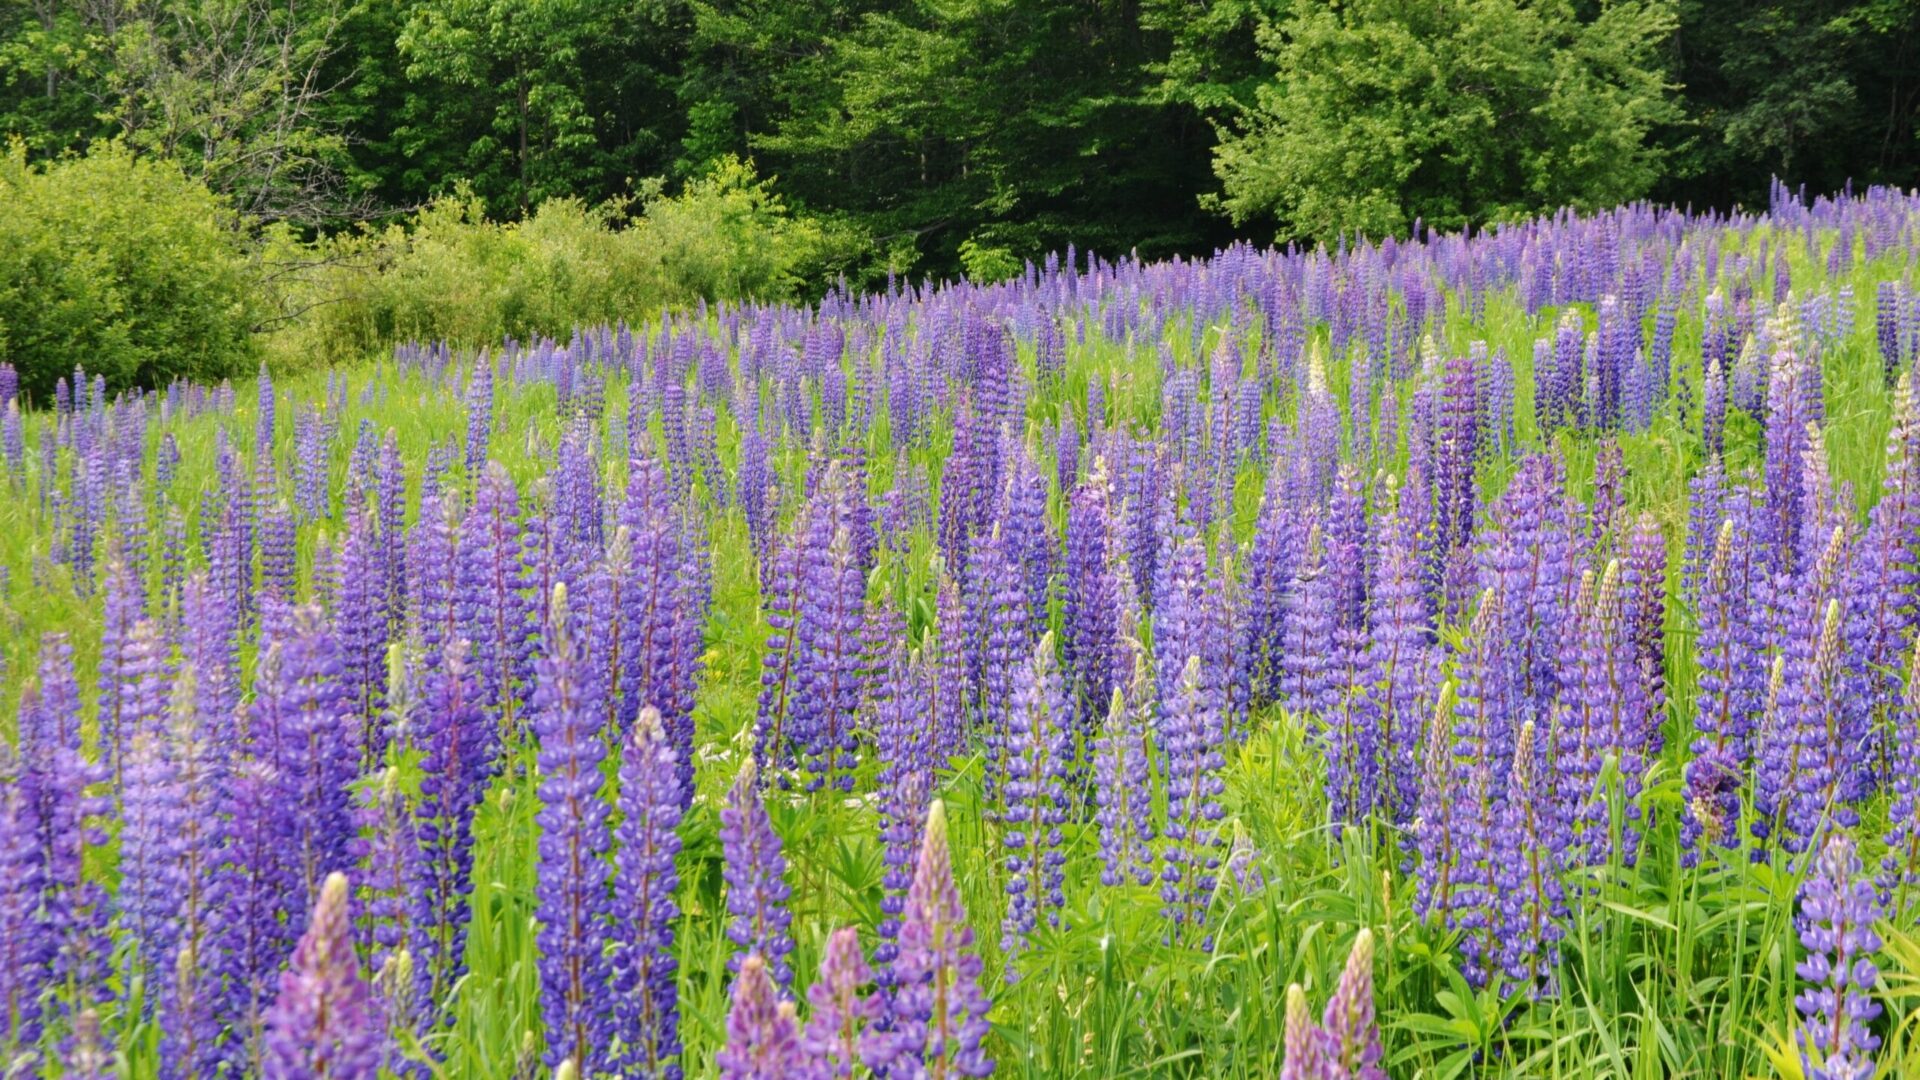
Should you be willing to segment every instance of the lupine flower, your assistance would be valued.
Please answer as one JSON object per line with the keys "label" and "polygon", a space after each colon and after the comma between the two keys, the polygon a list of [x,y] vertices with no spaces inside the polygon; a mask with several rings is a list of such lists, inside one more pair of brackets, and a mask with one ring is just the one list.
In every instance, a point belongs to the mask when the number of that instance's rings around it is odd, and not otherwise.
{"label": "lupine flower", "polygon": [[900,923],[923,830],[926,808],[930,799],[937,748],[930,743],[929,729],[938,730],[937,723],[930,725],[928,713],[933,704],[932,679],[923,655],[909,662],[897,646],[884,681],[885,691],[876,705],[876,748],[879,761],[879,829],[884,869],[874,960],[882,989],[890,989]]}
{"label": "lupine flower", "polygon": [[1048,924],[1057,926],[1064,901],[1064,854],[1061,828],[1070,813],[1066,785],[1072,754],[1069,708],[1054,657],[1054,640],[1049,632],[1036,644],[1029,662],[1019,671],[1010,711],[1003,815],[1006,828],[1008,902],[1003,948],[1010,956],[1018,952],[1044,912]]}
{"label": "lupine flower", "polygon": [[0,742],[0,1054],[10,1061],[38,1041],[41,1029],[42,997],[56,945],[40,912],[44,883],[29,788],[23,775],[23,764],[11,746]]}
{"label": "lupine flower", "polygon": [[594,686],[578,646],[564,583],[555,586],[546,633],[547,649],[537,662],[535,687],[529,707],[533,732],[538,739],[540,862],[536,915],[539,921],[540,970],[548,1063],[554,1065],[569,1058],[589,1074],[610,1065],[609,1029],[612,1010],[606,992],[609,972],[604,947],[608,901],[609,807],[602,794],[605,745],[599,737],[594,704],[587,695]]}
{"label": "lupine flower", "polygon": [[[1224,741],[1219,716],[1202,690],[1200,657],[1190,657],[1176,693],[1162,704],[1161,735],[1166,762],[1168,811],[1163,852],[1162,889],[1163,913],[1173,924],[1176,938],[1199,934],[1213,893],[1223,845],[1218,825],[1225,813],[1217,798],[1225,791],[1219,772],[1225,765],[1220,749]],[[1198,938],[1204,949],[1209,939]]]}
{"label": "lupine flower", "polygon": [[761,956],[751,953],[741,964],[732,989],[732,1002],[727,1021],[727,1043],[715,1059],[722,1080],[813,1080],[822,1074],[821,1066],[810,1060],[801,1042],[800,1027],[793,1002],[780,996]]}
{"label": "lupine flower", "polygon": [[854,927],[843,927],[830,935],[817,978],[806,994],[812,1011],[801,1040],[807,1054],[822,1065],[828,1077],[851,1077],[862,1062],[871,1067],[883,1064],[888,1052],[886,1035],[870,1027],[880,1018],[884,1004],[879,994],[864,990],[874,977],[862,954],[858,932]]}
{"label": "lupine flower", "polygon": [[991,1027],[986,1018],[989,1003],[980,988],[981,960],[972,952],[973,935],[952,871],[944,804],[937,799],[930,809],[900,935],[900,954],[894,965],[899,984],[894,994],[893,1021],[895,1032],[888,1076],[915,1077],[991,1076],[995,1064],[981,1046]]}
{"label": "lupine flower", "polygon": [[1796,1034],[1803,1074],[1811,1080],[1869,1080],[1877,1071],[1873,1056],[1881,1041],[1868,1027],[1882,1011],[1872,997],[1880,976],[1872,957],[1882,944],[1872,926],[1882,916],[1871,883],[1859,877],[1860,864],[1849,835],[1838,830],[1827,838],[1801,893],[1800,939],[1807,956],[1795,969],[1807,986],[1794,1000],[1803,1021]]}
{"label": "lupine flower", "polygon": [[678,882],[675,860],[681,845],[678,830],[686,797],[680,781],[677,755],[657,710],[643,708],[623,748],[620,773],[618,847],[613,916],[619,932],[613,963],[616,1026],[630,1074],[672,1080],[681,1076],[674,924],[680,913],[674,897]]}
{"label": "lupine flower", "polygon": [[493,462],[476,480],[473,501],[460,528],[458,554],[454,566],[457,591],[452,595],[459,634],[468,639],[483,687],[485,703],[505,737],[516,733],[516,711],[529,678],[535,627],[533,606],[524,592],[529,583],[523,561],[518,495],[504,468]]}
{"label": "lupine flower", "polygon": [[345,875],[333,872],[323,884],[308,927],[293,954],[290,969],[281,976],[279,994],[268,1017],[262,1074],[271,1080],[369,1080],[376,1076],[385,1055],[385,1023],[369,985],[361,974],[350,935],[349,888]]}
{"label": "lupine flower", "polygon": [[1687,805],[1681,831],[1682,842],[1690,851],[1701,838],[1716,844],[1737,842],[1742,782],[1751,754],[1752,737],[1763,698],[1760,647],[1745,586],[1749,551],[1733,520],[1723,521],[1697,597],[1695,722],[1696,734],[1685,769]]}
{"label": "lupine flower", "polygon": [[473,847],[472,821],[493,770],[495,730],[484,718],[479,705],[479,684],[468,669],[465,639],[451,641],[439,662],[427,666],[424,691],[415,722],[415,743],[421,751],[416,831],[422,850],[424,882],[420,897],[427,942],[416,962],[424,966],[433,1001],[442,1001],[463,971]]}
{"label": "lupine flower", "polygon": [[1540,773],[1552,765],[1536,742],[1534,721],[1528,720],[1521,728],[1505,798],[1499,810],[1492,848],[1500,937],[1499,964],[1512,985],[1550,993],[1552,973],[1558,958],[1557,943],[1564,934],[1563,920],[1567,912],[1561,862],[1565,833],[1555,820],[1556,800]]}
{"label": "lupine flower", "polygon": [[1320,1023],[1314,1023],[1303,989],[1297,984],[1290,985],[1287,993],[1281,1077],[1291,1080],[1386,1080],[1383,1046],[1374,1010],[1372,968],[1374,952],[1372,932],[1364,927],[1359,933]]}
{"label": "lupine flower", "polygon": [[760,796],[754,763],[749,759],[733,784],[721,813],[721,838],[725,860],[726,905],[730,918],[727,936],[738,948],[728,967],[736,972],[749,957],[757,957],[775,982],[785,989],[792,981],[786,958],[794,945],[787,932],[792,917],[786,905],[792,890],[785,880],[786,866],[781,843]]}
{"label": "lupine flower", "polygon": [[1111,887],[1129,881],[1144,886],[1153,880],[1151,843],[1154,837],[1151,772],[1147,743],[1152,704],[1152,684],[1144,664],[1140,664],[1129,692],[1114,689],[1108,714],[1093,749],[1095,760],[1094,795],[1103,861],[1101,884]]}

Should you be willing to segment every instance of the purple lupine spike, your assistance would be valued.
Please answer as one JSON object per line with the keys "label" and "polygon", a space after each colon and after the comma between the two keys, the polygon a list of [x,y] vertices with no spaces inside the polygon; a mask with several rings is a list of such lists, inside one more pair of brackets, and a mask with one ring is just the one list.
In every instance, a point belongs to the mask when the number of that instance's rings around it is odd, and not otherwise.
{"label": "purple lupine spike", "polygon": [[1117,597],[1113,570],[1114,540],[1108,506],[1110,500],[1104,459],[1096,459],[1088,479],[1071,493],[1067,513],[1064,603],[1063,662],[1077,706],[1078,730],[1090,732],[1111,692]]}
{"label": "purple lupine spike", "polygon": [[1296,983],[1289,986],[1287,991],[1283,1043],[1283,1062],[1279,1080],[1325,1080],[1334,1075],[1332,1060],[1333,1049],[1325,1029],[1313,1020],[1303,988]]}
{"label": "purple lupine spike", "polygon": [[630,560],[623,570],[620,657],[625,670],[619,685],[621,727],[630,726],[642,706],[656,707],[679,757],[682,785],[691,794],[694,692],[699,676],[701,633],[708,605],[707,554],[690,526],[684,522],[663,471],[649,458],[634,459],[620,522],[629,534]]}
{"label": "purple lupine spike", "polygon": [[461,526],[455,572],[457,587],[454,600],[460,634],[468,639],[484,690],[484,701],[505,738],[516,733],[523,688],[529,685],[535,627],[534,605],[526,591],[530,584],[521,556],[522,546],[518,495],[504,468],[491,462],[475,483],[473,501]]}
{"label": "purple lupine spike", "polygon": [[716,1065],[723,1080],[817,1080],[823,1074],[820,1065],[809,1058],[802,1045],[800,1027],[793,1002],[784,999],[776,989],[765,960],[755,953],[744,958],[733,986],[727,1024],[727,1044],[716,1054]]}
{"label": "purple lupine spike", "polygon": [[428,663],[414,740],[421,752],[417,835],[422,846],[425,882],[421,895],[428,944],[418,961],[425,966],[432,1001],[444,1001],[463,972],[473,857],[473,814],[483,800],[497,758],[494,727],[486,721],[479,704],[480,685],[469,669],[465,640],[455,639],[438,662]]}
{"label": "purple lupine spike", "polygon": [[494,405],[493,381],[494,377],[493,365],[489,356],[484,352],[475,359],[466,394],[467,424],[465,454],[466,469],[469,476],[477,477],[483,464],[488,460]]}
{"label": "purple lupine spike", "polygon": [[680,915],[674,897],[678,882],[675,860],[681,846],[678,831],[686,799],[680,779],[676,750],[666,734],[660,713],[650,707],[642,709],[623,748],[620,774],[618,844],[613,912],[619,940],[613,960],[613,992],[620,996],[614,1007],[619,1040],[626,1049],[625,1066],[633,1076],[673,1080],[683,1074],[678,1059],[680,1052],[674,924]]}
{"label": "purple lupine spike", "polygon": [[1432,483],[1437,516],[1435,530],[1442,553],[1465,549],[1470,542],[1475,518],[1476,490],[1474,471],[1482,438],[1480,406],[1476,399],[1476,372],[1472,356],[1450,358],[1446,363],[1435,466]]}
{"label": "purple lupine spike", "polygon": [[1045,480],[1025,450],[1017,448],[1005,454],[1011,463],[997,520],[1004,536],[1008,538],[1011,558],[1025,589],[1031,622],[1037,625],[1045,622],[1055,569],[1055,554],[1058,544],[1047,515],[1047,489]]}
{"label": "purple lupine spike", "polygon": [[780,545],[762,572],[762,617],[769,628],[762,663],[761,685],[756,718],[755,758],[769,772],[791,761],[793,706],[797,688],[796,663],[800,652],[798,626],[801,592],[799,568],[805,554],[797,536]]}
{"label": "purple lupine spike", "polygon": [[350,934],[349,887],[344,874],[330,873],[319,893],[310,924],[294,951],[289,969],[281,976],[279,994],[266,1020],[262,1075],[270,1080],[373,1080],[386,1056],[385,1023],[369,983],[362,977]]}
{"label": "purple lupine spike", "polygon": [[827,1077],[852,1077],[863,1063],[870,1068],[884,1062],[887,1049],[884,1036],[872,1027],[881,1016],[883,1001],[879,993],[863,991],[875,979],[862,953],[857,929],[843,926],[830,935],[819,969],[819,977],[808,989],[807,998],[812,1011],[801,1039],[804,1051],[822,1067]]}
{"label": "purple lupine spike", "polygon": [[1093,748],[1095,760],[1094,796],[1103,862],[1101,884],[1111,887],[1130,881],[1143,887],[1153,880],[1151,843],[1153,839],[1152,775],[1147,733],[1153,704],[1152,681],[1142,663],[1128,692],[1114,689],[1108,715]]}
{"label": "purple lupine spike", "polygon": [[383,598],[382,611],[390,621],[398,621],[407,609],[407,593],[405,513],[406,487],[406,468],[399,450],[397,434],[389,428],[382,442],[376,471],[375,520],[377,525],[380,574],[380,594]]}
{"label": "purple lupine spike", "polygon": [[1031,657],[1033,629],[1026,597],[999,530],[976,536],[967,571],[975,576],[969,587],[970,629],[970,680],[980,693],[979,721],[986,735],[986,784],[989,797],[995,797],[1007,771],[1006,752],[1014,691],[1022,664]]}
{"label": "purple lupine spike", "polygon": [[1507,791],[1499,811],[1493,845],[1494,884],[1498,894],[1499,965],[1512,985],[1540,993],[1550,993],[1567,911],[1559,845],[1565,837],[1552,818],[1556,802],[1540,771],[1549,764],[1536,742],[1534,721],[1528,719],[1519,730]]}
{"label": "purple lupine spike", "polygon": [[1292,497],[1285,476],[1289,463],[1284,456],[1276,458],[1270,469],[1250,551],[1248,593],[1248,651],[1251,658],[1253,699],[1260,704],[1278,700],[1282,693],[1286,658],[1286,619],[1294,603],[1293,588],[1298,561],[1305,552],[1309,517]]}
{"label": "purple lupine spike", "polygon": [[1327,1005],[1322,1022],[1336,1075],[1349,1080],[1386,1080],[1383,1045],[1373,1000],[1374,939],[1370,929],[1362,928],[1356,938],[1333,994]]}
{"label": "purple lupine spike", "polygon": [[452,503],[443,503],[438,495],[423,495],[418,520],[408,536],[406,554],[406,593],[409,603],[407,613],[410,632],[428,658],[441,654],[456,637],[465,638],[459,629],[462,609],[460,573],[458,510]]}
{"label": "purple lupine spike", "polygon": [[1693,859],[1697,842],[1726,845],[1738,843],[1743,784],[1752,752],[1752,740],[1765,695],[1762,646],[1751,607],[1750,548],[1733,518],[1722,522],[1696,599],[1696,686],[1694,698],[1694,737],[1685,771],[1687,804],[1681,828],[1681,840]]}
{"label": "purple lupine spike", "polygon": [[1434,898],[1446,912],[1447,926],[1461,934],[1462,971],[1472,986],[1486,987],[1497,965],[1498,935],[1494,878],[1498,771],[1504,767],[1496,741],[1505,719],[1500,713],[1503,696],[1500,686],[1510,644],[1502,631],[1504,613],[1502,593],[1491,589],[1484,591],[1454,670],[1456,691],[1450,695],[1453,711],[1443,721],[1451,727],[1434,733],[1444,745],[1445,796],[1451,804],[1445,819],[1456,835],[1450,839],[1445,886]]}
{"label": "purple lupine spike", "polygon": [[[414,977],[413,957],[426,942],[428,929],[422,922],[423,909],[419,901],[427,882],[417,831],[415,812],[399,788],[399,770],[389,766],[362,789],[357,816],[363,834],[358,844],[357,888],[361,906],[359,939],[369,944],[369,969],[383,973],[381,993],[389,1017],[400,1019],[414,1015],[420,988]],[[403,967],[408,977],[404,984],[393,981]]]}
{"label": "purple lupine spike", "polygon": [[178,831],[173,840],[179,858],[174,872],[180,890],[173,899],[177,923],[171,930],[177,945],[173,954],[156,957],[161,1037],[161,1076],[166,1080],[209,1074],[217,1068],[220,1030],[215,1011],[217,991],[213,970],[203,962],[212,951],[217,931],[213,919],[222,884],[217,876],[221,859],[220,799],[226,780],[228,748],[201,721],[196,669],[184,665],[175,679],[169,731]]}
{"label": "purple lupine spike", "polygon": [[350,709],[360,720],[361,731],[358,737],[366,757],[363,766],[370,768],[386,754],[386,731],[381,719],[384,710],[385,666],[389,627],[384,611],[376,542],[365,516],[357,512],[350,516],[337,559],[337,580],[333,587],[333,631],[341,646],[344,688]]}
{"label": "purple lupine spike", "polygon": [[12,746],[0,741],[0,1053],[9,1061],[18,1060],[40,1040],[42,1005],[56,944],[40,911],[45,883],[39,851],[31,792],[23,764]]}
{"label": "purple lupine spike", "polygon": [[138,724],[127,717],[127,690],[138,677],[125,669],[133,662],[129,654],[133,627],[144,618],[145,606],[138,579],[124,561],[116,559],[109,563],[106,573],[99,669],[97,712],[104,758],[114,778],[116,789],[120,787],[124,755]]}
{"label": "purple lupine spike", "polygon": [[943,761],[962,751],[973,729],[973,715],[970,708],[979,687],[970,677],[965,646],[968,626],[968,612],[958,585],[951,576],[941,573],[936,594],[934,631],[926,646],[932,658],[927,665],[932,682],[930,693],[934,761]]}
{"label": "purple lupine spike", "polygon": [[1009,957],[1010,979],[1013,961],[1043,913],[1049,925],[1058,927],[1064,902],[1064,863],[1062,827],[1070,810],[1066,784],[1072,761],[1071,716],[1055,658],[1052,634],[1048,633],[1035,645],[1029,662],[1019,670],[1009,714],[1003,820],[1009,878],[1005,887],[1009,898],[1004,924],[1003,950]]}
{"label": "purple lupine spike", "polygon": [[1410,821],[1419,791],[1417,752],[1427,712],[1434,662],[1431,630],[1420,575],[1419,539],[1404,500],[1396,493],[1381,532],[1381,549],[1375,563],[1375,580],[1369,593],[1368,644],[1371,666],[1378,678],[1372,689],[1379,718],[1380,803],[1395,823]]}
{"label": "purple lupine spike", "polygon": [[221,1034],[215,1052],[225,1067],[236,1072],[259,1069],[260,1040],[273,992],[273,976],[294,944],[294,931],[305,914],[305,886],[297,856],[284,839],[299,804],[295,788],[281,779],[269,761],[255,760],[237,764],[224,787],[220,862],[215,871],[220,886],[214,895],[210,920],[213,938],[203,962],[209,966],[209,1027]]}
{"label": "purple lupine spike", "polygon": [[1808,986],[1795,997],[1795,1006],[1803,1019],[1795,1034],[1803,1074],[1811,1080],[1870,1080],[1878,1070],[1873,1057],[1881,1042],[1870,1026],[1882,1010],[1873,998],[1880,976],[1873,957],[1882,945],[1874,926],[1882,914],[1870,882],[1859,876],[1860,863],[1849,835],[1838,830],[1828,837],[1801,892],[1800,941],[1807,954],[1795,970]]}
{"label": "purple lupine spike", "polygon": [[159,724],[141,729],[130,741],[125,767],[120,838],[120,885],[117,899],[120,927],[134,944],[133,971],[143,977],[147,986],[158,986],[174,954],[178,931],[178,905],[184,888],[181,809],[182,793],[177,769]]}
{"label": "purple lupine spike", "polygon": [[[1569,865],[1600,865],[1617,856],[1623,865],[1634,864],[1640,832],[1639,796],[1648,762],[1658,753],[1659,715],[1651,711],[1625,612],[1618,561],[1610,561],[1596,583],[1582,589],[1582,601],[1577,603],[1576,627],[1567,640],[1570,659],[1563,667],[1563,708],[1553,746],[1565,823],[1572,834]],[[1623,827],[1620,848],[1614,847],[1608,794],[1597,790],[1606,759],[1612,758],[1623,781]]]}
{"label": "purple lupine spike", "polygon": [[849,529],[841,524],[821,549],[817,529],[808,546],[815,554],[801,570],[800,617],[797,624],[796,693],[793,704],[793,735],[810,776],[809,786],[851,790],[856,757],[856,718],[865,689],[860,652],[865,583]]}
{"label": "purple lupine spike", "polygon": [[1916,641],[1909,661],[1893,739],[1892,799],[1888,809],[1888,826],[1884,837],[1886,849],[1879,881],[1880,897],[1893,919],[1903,918],[1914,902],[1916,886],[1920,886],[1920,766],[1920,709],[1920,641]]}
{"label": "purple lupine spike", "polygon": [[908,894],[895,970],[899,983],[893,998],[894,1037],[888,1075],[909,1077],[988,1076],[994,1071],[994,1060],[987,1056],[982,1044],[992,1028],[986,1018],[989,1003],[979,985],[983,963],[973,952],[973,934],[953,874],[944,804],[936,799],[930,808],[912,885]]}
{"label": "purple lupine spike", "polygon": [[727,933],[737,950],[728,967],[736,971],[750,958],[760,958],[782,989],[791,984],[791,972],[786,959],[794,946],[788,930],[792,918],[787,903],[792,891],[786,880],[786,863],[781,843],[759,793],[754,762],[749,758],[732,786],[721,814],[721,838],[725,859],[726,906],[730,917]]}
{"label": "purple lupine spike", "polygon": [[330,508],[329,485],[334,423],[329,423],[323,407],[299,410],[295,419],[295,500],[303,518],[310,521],[327,518]]}
{"label": "purple lupine spike", "polygon": [[354,833],[350,785],[358,774],[362,752],[358,740],[360,726],[345,696],[339,645],[317,608],[305,607],[291,614],[284,636],[267,642],[258,666],[254,699],[248,707],[244,729],[246,743],[254,755],[272,764],[280,782],[296,793],[297,813],[290,815],[293,833],[285,838],[296,858],[304,900],[297,909],[303,912],[327,874],[353,865],[350,848]]}
{"label": "purple lupine spike", "polygon": [[538,740],[540,865],[536,910],[547,1062],[553,1066],[570,1059],[586,1073],[598,1072],[612,1066],[608,1036],[612,1008],[606,997],[608,962],[604,950],[608,901],[609,806],[602,796],[605,743],[599,738],[596,705],[591,696],[597,685],[577,641],[564,583],[555,585],[546,629],[547,651],[536,661],[536,680],[529,706],[532,729]]}
{"label": "purple lupine spike", "polygon": [[1767,393],[1765,486],[1767,507],[1767,542],[1783,566],[1795,567],[1795,558],[1801,547],[1803,481],[1802,476],[1808,444],[1808,425],[1818,420],[1811,413],[1807,390],[1808,374],[1805,365],[1787,342],[1781,342],[1773,360]]}
{"label": "purple lupine spike", "polygon": [[73,1019],[105,997],[108,961],[107,898],[101,884],[87,879],[82,866],[89,851],[105,845],[102,823],[108,811],[107,800],[88,791],[107,779],[105,768],[88,762],[82,754],[79,687],[74,680],[71,649],[64,637],[51,634],[42,641],[37,678],[21,695],[18,731],[25,787],[35,834],[36,860],[43,874],[45,934],[55,950],[50,975],[64,1015]]}
{"label": "purple lupine spike", "polygon": [[923,655],[907,660],[904,645],[896,645],[883,682],[884,689],[875,705],[876,750],[879,763],[879,830],[884,868],[874,960],[881,988],[890,990],[893,984],[891,965],[897,954],[897,937],[930,796],[937,750],[929,738],[929,713],[933,706],[933,684]]}
{"label": "purple lupine spike", "polygon": [[1584,546],[1569,510],[1559,463],[1548,455],[1526,458],[1490,513],[1486,540],[1475,554],[1481,588],[1496,588],[1502,593],[1503,631],[1513,644],[1508,654],[1512,666],[1508,685],[1514,696],[1503,707],[1513,720],[1497,734],[1503,755],[1509,749],[1519,722],[1534,718],[1544,730],[1560,690],[1557,664],[1568,621],[1567,612],[1579,579],[1575,567],[1582,559]]}
{"label": "purple lupine spike", "polygon": [[[1162,876],[1163,913],[1174,925],[1175,938],[1202,933],[1224,844],[1218,825],[1225,812],[1218,800],[1226,788],[1219,774],[1225,763],[1221,751],[1225,738],[1218,709],[1204,689],[1201,657],[1191,656],[1173,694],[1162,701],[1160,740],[1165,758],[1168,806]],[[1209,939],[1200,938],[1201,948],[1209,948]]]}
{"label": "purple lupine spike", "polygon": [[1291,597],[1284,619],[1280,698],[1292,711],[1320,718],[1330,713],[1339,696],[1339,661],[1337,643],[1337,581],[1328,571],[1328,555],[1323,531],[1316,524],[1311,526],[1290,592]]}

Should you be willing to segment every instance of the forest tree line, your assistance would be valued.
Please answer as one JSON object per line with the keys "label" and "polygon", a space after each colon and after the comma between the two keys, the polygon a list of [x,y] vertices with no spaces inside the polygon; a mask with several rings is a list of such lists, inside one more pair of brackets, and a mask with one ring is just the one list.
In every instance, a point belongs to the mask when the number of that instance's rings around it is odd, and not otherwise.
{"label": "forest tree line", "polygon": [[1562,206],[1597,207],[1637,198],[1717,206],[1763,204],[1771,176],[1818,191],[1877,182],[1913,184],[1920,158],[1913,117],[1920,98],[1920,5],[1910,0],[1340,0],[9,0],[0,10],[0,129],[40,161],[117,140],[139,156],[175,160],[250,222],[285,222],[307,236],[400,217],[455,192],[495,220],[517,221],[556,197],[616,206],[750,160],[794,210],[858,240],[863,257],[836,274],[992,272],[1064,246],[1149,256],[1208,250],[1230,239],[1319,240],[1481,224]]}

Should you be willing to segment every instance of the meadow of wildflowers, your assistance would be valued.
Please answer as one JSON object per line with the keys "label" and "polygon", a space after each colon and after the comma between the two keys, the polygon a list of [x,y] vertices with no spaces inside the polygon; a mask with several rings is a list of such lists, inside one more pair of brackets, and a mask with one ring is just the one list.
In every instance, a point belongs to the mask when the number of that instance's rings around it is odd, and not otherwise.
{"label": "meadow of wildflowers", "polygon": [[0,1075],[171,1077],[968,1077],[1905,1076],[1920,1060],[1920,197],[1885,190],[1810,200],[1781,189],[1768,213],[1704,217],[1640,206],[1332,251],[1229,249],[1208,260],[1147,264],[1063,254],[1011,281],[830,295],[817,306],[702,309],[471,351],[423,342],[348,371],[107,397],[80,357],[53,401],[24,402],[0,369]]}

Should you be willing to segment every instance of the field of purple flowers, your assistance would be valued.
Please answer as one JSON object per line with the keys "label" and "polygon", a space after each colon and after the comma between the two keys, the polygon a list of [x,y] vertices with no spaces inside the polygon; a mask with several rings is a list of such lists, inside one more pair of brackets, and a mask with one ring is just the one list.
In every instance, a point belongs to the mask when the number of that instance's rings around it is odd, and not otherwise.
{"label": "field of purple flowers", "polygon": [[1920,1069],[1920,291],[1920,197],[1878,190],[1725,218],[1638,207],[1332,251],[1226,250],[1210,260],[1148,264],[1064,254],[1014,280],[830,296],[816,307],[721,307],[473,351],[423,343],[349,371],[109,396],[77,363],[53,402],[21,402],[0,366],[0,660],[0,1076],[701,1076],[1868,1077]]}

